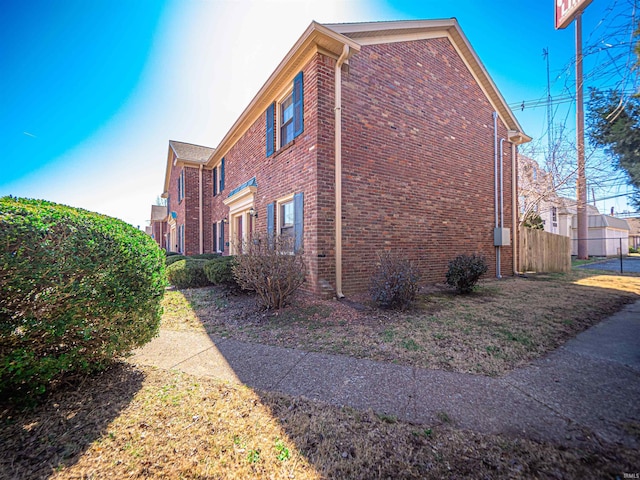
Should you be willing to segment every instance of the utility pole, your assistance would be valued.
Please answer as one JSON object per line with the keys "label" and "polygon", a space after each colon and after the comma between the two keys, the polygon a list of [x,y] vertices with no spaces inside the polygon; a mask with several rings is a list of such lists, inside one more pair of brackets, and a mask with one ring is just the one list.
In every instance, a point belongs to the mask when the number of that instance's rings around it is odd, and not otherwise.
{"label": "utility pole", "polygon": [[578,240],[578,259],[588,259],[588,230],[587,197],[585,165],[584,130],[583,80],[582,51],[582,12],[593,0],[554,0],[555,28],[560,29],[566,28],[575,18],[576,70],[576,129],[577,151],[577,180],[576,185]]}
{"label": "utility pole", "polygon": [[582,12],[579,12],[575,19],[576,59],[576,137],[577,143],[577,215],[578,237],[578,259],[588,259],[588,239],[587,192],[586,185],[585,162],[584,125],[583,65],[582,44]]}

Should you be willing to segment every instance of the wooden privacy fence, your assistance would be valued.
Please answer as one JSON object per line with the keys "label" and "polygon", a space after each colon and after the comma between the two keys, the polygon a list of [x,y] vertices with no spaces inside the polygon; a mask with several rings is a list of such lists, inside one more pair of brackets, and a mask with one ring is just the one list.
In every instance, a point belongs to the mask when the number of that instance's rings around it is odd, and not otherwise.
{"label": "wooden privacy fence", "polygon": [[519,271],[524,272],[530,271],[539,272],[571,272],[571,238],[547,232],[540,230],[536,230],[523,227],[519,227]]}

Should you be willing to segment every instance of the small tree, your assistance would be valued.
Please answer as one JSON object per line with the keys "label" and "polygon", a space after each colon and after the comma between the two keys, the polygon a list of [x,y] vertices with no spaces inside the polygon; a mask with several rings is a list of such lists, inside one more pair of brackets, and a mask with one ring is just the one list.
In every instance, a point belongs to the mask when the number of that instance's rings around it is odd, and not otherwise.
{"label": "small tree", "polygon": [[294,248],[294,238],[283,235],[268,235],[254,235],[251,241],[242,244],[242,253],[236,256],[233,272],[235,279],[240,287],[247,290],[252,290],[257,293],[259,302],[264,309],[281,309],[293,293],[303,284],[305,277],[305,267],[302,250]]}

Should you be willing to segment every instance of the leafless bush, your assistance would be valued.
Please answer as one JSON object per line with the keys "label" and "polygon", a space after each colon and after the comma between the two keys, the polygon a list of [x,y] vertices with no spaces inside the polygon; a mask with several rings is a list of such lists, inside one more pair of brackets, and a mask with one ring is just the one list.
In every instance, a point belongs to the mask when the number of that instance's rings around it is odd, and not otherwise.
{"label": "leafless bush", "polygon": [[379,255],[379,262],[371,279],[370,290],[372,298],[379,306],[384,308],[405,309],[415,300],[419,289],[418,283],[420,279],[419,271],[411,261],[386,253]]}
{"label": "leafless bush", "polygon": [[288,299],[302,284],[305,278],[305,267],[301,248],[294,252],[294,239],[288,236],[260,235],[254,235],[251,241],[243,243],[242,253],[236,256],[236,264],[233,269],[234,277],[241,288],[256,291],[260,303],[265,309],[279,309],[285,306]]}

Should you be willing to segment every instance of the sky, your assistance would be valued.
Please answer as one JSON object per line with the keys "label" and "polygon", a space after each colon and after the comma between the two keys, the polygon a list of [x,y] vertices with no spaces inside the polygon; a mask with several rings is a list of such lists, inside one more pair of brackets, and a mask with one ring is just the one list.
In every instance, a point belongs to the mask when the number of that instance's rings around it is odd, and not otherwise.
{"label": "sky", "polygon": [[[554,30],[553,0],[421,0],[93,0],[7,0],[0,18],[0,139],[4,150],[0,162],[0,194],[45,199],[110,215],[142,228],[148,224],[151,207],[163,190],[169,139],[215,147],[313,19],[321,23],[392,20],[455,18],[527,134],[536,140],[545,138],[548,126],[545,108],[535,102],[547,99],[547,71],[542,49],[549,51],[551,95],[562,100],[573,92],[574,24],[563,30]],[[629,52],[630,37],[622,45],[610,35],[615,19],[628,18],[637,0],[593,0],[583,14],[583,44],[589,47],[585,61],[585,81],[615,87],[626,74],[625,67],[606,77],[597,69],[619,52]],[[567,124],[569,133],[574,127],[573,105],[570,101],[555,105],[555,120]],[[602,212],[614,205],[618,212],[628,208],[622,196],[598,203]],[[614,196],[627,188],[618,184],[597,195]]]}

